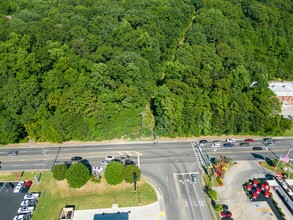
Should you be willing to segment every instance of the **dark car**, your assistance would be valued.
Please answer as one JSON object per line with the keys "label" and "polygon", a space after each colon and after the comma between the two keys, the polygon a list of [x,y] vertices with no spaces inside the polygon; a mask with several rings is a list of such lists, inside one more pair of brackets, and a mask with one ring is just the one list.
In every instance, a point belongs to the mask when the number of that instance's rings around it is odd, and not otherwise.
{"label": "dark car", "polygon": [[226,217],[222,217],[224,218],[221,218],[221,220],[233,220],[233,218]]}
{"label": "dark car", "polygon": [[255,141],[252,139],[246,139],[243,141],[247,142],[251,142],[250,143]]}
{"label": "dark car", "polygon": [[18,153],[18,151],[11,151],[7,153],[7,155],[12,156],[16,156]]}
{"label": "dark car", "polygon": [[110,162],[116,162],[123,163],[120,159],[116,158],[115,158]]}
{"label": "dark car", "polygon": [[197,179],[196,174],[191,174],[191,179],[193,183],[197,183]]}
{"label": "dark car", "polygon": [[261,147],[253,147],[252,149],[256,151],[259,150],[263,150],[263,148]]}
{"label": "dark car", "polygon": [[247,142],[242,142],[238,144],[242,147],[246,147],[251,145]]}
{"label": "dark car", "polygon": [[272,143],[273,142],[272,138],[263,138],[263,142],[266,143]]}
{"label": "dark car", "polygon": [[229,211],[222,211],[221,214],[222,217],[228,218],[232,217],[232,213]]}
{"label": "dark car", "polygon": [[81,161],[82,159],[82,157],[78,156],[74,156],[76,157],[72,157],[71,160],[72,161]]}
{"label": "dark car", "polygon": [[226,147],[233,147],[235,145],[232,143],[224,143],[223,146]]}
{"label": "dark car", "polygon": [[229,210],[229,209],[228,205],[224,204],[222,204],[222,208],[224,211]]}
{"label": "dark car", "polygon": [[5,185],[6,188],[9,189],[13,189],[14,188],[14,184],[11,182],[7,182]]}
{"label": "dark car", "polygon": [[201,140],[200,139],[199,144],[205,144],[209,142],[206,140]]}
{"label": "dark car", "polygon": [[133,162],[135,161],[133,161],[129,159],[128,159],[126,160],[125,161],[125,166],[132,165],[136,164]]}

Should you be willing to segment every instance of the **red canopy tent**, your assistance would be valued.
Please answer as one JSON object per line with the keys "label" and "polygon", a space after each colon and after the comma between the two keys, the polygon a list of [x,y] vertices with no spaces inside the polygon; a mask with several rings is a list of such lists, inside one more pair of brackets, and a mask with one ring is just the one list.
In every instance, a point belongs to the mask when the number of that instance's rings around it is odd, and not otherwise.
{"label": "red canopy tent", "polygon": [[269,197],[270,196],[270,192],[269,191],[265,191],[265,197]]}
{"label": "red canopy tent", "polygon": [[254,180],[253,182],[253,186],[256,187],[259,183],[259,181],[258,180]]}
{"label": "red canopy tent", "polygon": [[253,199],[257,199],[258,195],[257,193],[253,193],[253,195],[252,193]]}
{"label": "red canopy tent", "polygon": [[251,190],[253,186],[250,184],[247,186],[247,190],[250,191],[251,191]]}

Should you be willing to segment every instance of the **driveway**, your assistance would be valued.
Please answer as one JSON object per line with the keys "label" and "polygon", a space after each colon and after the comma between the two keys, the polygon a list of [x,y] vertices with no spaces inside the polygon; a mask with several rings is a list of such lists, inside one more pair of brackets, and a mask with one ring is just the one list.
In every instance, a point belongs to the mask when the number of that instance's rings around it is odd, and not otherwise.
{"label": "driveway", "polygon": [[268,220],[277,220],[276,217],[267,203],[268,202],[251,202],[250,200],[242,188],[242,184],[246,182],[250,179],[257,178],[265,178],[264,169],[258,165],[257,161],[240,161],[235,165],[228,169],[225,174],[224,179],[224,185],[215,188],[218,194],[218,203],[226,204],[229,206],[229,210],[232,212],[234,220],[245,220],[249,219]]}

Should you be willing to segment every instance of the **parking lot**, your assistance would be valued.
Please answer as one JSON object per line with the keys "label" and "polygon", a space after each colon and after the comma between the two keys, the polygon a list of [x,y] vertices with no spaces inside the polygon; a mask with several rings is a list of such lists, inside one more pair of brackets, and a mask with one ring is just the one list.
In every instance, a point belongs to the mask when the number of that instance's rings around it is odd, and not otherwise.
{"label": "parking lot", "polygon": [[[14,188],[7,189],[6,186],[7,182],[1,182],[0,185],[1,185],[0,188],[0,220],[13,220],[14,216],[18,215],[17,214],[17,212],[20,207],[21,203],[23,200],[25,193],[13,193]],[[17,185],[17,182],[12,182],[14,185],[14,187]]]}

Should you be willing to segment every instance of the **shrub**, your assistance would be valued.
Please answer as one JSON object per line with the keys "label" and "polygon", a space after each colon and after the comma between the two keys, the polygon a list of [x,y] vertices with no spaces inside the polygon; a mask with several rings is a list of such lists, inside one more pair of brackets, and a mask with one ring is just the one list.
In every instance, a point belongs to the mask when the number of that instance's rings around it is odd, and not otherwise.
{"label": "shrub", "polygon": [[101,179],[102,177],[101,176],[95,177],[97,176],[92,175],[90,180],[95,183],[101,183]]}
{"label": "shrub", "polygon": [[134,173],[136,173],[137,179],[137,181],[139,181],[141,176],[141,172],[139,168],[136,165],[132,164],[134,165],[129,165],[124,168],[124,180],[128,183],[133,183],[134,181]]}
{"label": "shrub", "polygon": [[67,172],[66,179],[67,177],[67,181],[70,187],[75,188],[79,188],[83,186],[90,178],[90,172],[87,166],[80,162],[77,163],[72,165],[71,165]]}
{"label": "shrub", "polygon": [[217,211],[221,211],[222,209],[222,204],[217,204],[215,207],[216,212]]}
{"label": "shrub", "polygon": [[55,165],[52,172],[53,172],[53,178],[59,181],[64,180],[66,177],[66,175],[68,168],[66,164],[58,164],[56,165]]}
{"label": "shrub", "polygon": [[216,190],[209,189],[208,194],[212,200],[217,200],[217,194]]}
{"label": "shrub", "polygon": [[124,167],[122,163],[114,161],[108,164],[105,171],[105,175],[104,175],[106,180],[108,184],[112,185],[116,185],[120,183],[124,180],[123,175],[124,171]]}

